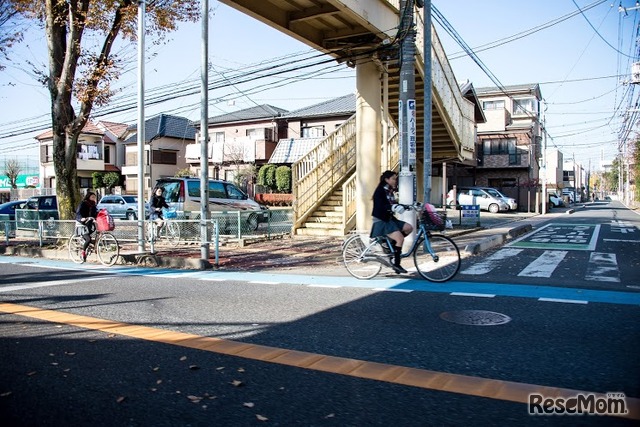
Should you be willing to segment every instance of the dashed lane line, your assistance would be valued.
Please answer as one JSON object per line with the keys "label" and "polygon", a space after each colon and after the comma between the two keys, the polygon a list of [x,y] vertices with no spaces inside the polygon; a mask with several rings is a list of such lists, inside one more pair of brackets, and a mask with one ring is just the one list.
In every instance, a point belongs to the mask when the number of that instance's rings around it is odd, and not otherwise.
{"label": "dashed lane line", "polygon": [[[60,323],[85,329],[96,330],[143,340],[173,345],[269,363],[295,367],[341,375],[433,390],[519,403],[528,404],[530,395],[535,393],[550,397],[572,398],[578,394],[593,394],[598,398],[607,398],[601,393],[588,393],[584,391],[462,375],[347,358],[246,343],[131,324],[11,303],[0,303],[0,312],[51,322]],[[626,397],[628,414],[618,416],[640,421],[640,398]]]}
{"label": "dashed lane line", "polygon": [[9,292],[28,289],[44,287],[57,286],[75,284],[80,282],[84,283],[90,281],[101,281],[108,280],[108,276],[101,276],[97,277],[83,277],[75,279],[56,280],[52,281],[36,282],[20,285],[6,286],[0,286],[0,293],[5,292]]}

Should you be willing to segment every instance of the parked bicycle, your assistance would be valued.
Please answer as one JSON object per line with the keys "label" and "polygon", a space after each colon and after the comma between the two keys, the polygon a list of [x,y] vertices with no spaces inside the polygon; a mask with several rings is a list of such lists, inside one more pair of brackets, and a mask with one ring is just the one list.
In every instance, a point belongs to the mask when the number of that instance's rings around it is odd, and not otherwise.
{"label": "parked bicycle", "polygon": [[[432,234],[432,231],[444,231],[446,220],[442,218],[442,224],[433,220],[432,215],[438,215],[424,210],[421,204],[403,205],[407,209],[411,209],[419,213],[418,218],[418,231],[412,246],[407,252],[400,256],[406,258],[413,255],[416,270],[424,279],[434,282],[444,282],[454,277],[460,268],[461,264],[461,259],[458,247],[452,239],[441,234]],[[343,246],[343,260],[348,272],[353,276],[359,279],[369,279],[375,277],[381,270],[383,265],[393,267],[393,243],[388,236],[370,237],[357,234],[346,240]]]}
{"label": "parked bicycle", "polygon": [[159,228],[158,225],[157,220],[151,220],[147,222],[146,237],[149,242],[158,242],[161,240],[165,240],[172,246],[177,246],[180,240],[180,227],[178,223],[171,220],[177,217],[177,214],[175,210],[163,209],[163,217],[162,224]]}
{"label": "parked bicycle", "polygon": [[[108,231],[96,231],[86,251],[87,257],[95,252],[100,263],[106,266],[112,266],[117,262],[120,252],[120,247],[118,241],[114,235]],[[77,222],[75,228],[74,234],[69,239],[68,248],[70,257],[72,261],[79,264],[85,262],[85,260],[82,255],[84,243],[83,234],[87,233],[87,226],[81,223]]]}

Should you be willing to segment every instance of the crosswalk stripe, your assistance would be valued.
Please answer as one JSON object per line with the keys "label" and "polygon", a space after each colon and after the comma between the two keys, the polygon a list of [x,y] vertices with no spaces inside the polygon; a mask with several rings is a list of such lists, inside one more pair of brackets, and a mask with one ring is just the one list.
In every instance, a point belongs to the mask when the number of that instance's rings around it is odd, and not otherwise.
{"label": "crosswalk stripe", "polygon": [[473,265],[466,269],[460,272],[463,274],[476,275],[481,275],[485,274],[489,272],[499,264],[503,260],[517,255],[524,250],[522,249],[502,249],[492,255],[485,260],[479,263]]}
{"label": "crosswalk stripe", "polygon": [[564,258],[567,255],[568,251],[559,251],[547,250],[518,274],[518,276],[525,277],[550,277],[558,265]]}
{"label": "crosswalk stripe", "polygon": [[609,253],[591,252],[589,262],[587,269],[585,280],[609,282],[620,282],[620,275],[617,263],[616,254]]}

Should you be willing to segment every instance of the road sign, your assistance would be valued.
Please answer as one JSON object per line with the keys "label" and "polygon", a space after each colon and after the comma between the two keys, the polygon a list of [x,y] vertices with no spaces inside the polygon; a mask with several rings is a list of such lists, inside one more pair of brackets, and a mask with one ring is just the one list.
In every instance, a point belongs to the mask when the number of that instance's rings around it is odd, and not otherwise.
{"label": "road sign", "polygon": [[556,224],[552,223],[541,228],[535,232],[515,241],[507,246],[526,248],[551,249],[582,250],[593,251],[595,250],[600,228],[600,224]]}
{"label": "road sign", "polygon": [[460,205],[461,213],[463,218],[479,218],[480,214],[480,209],[479,205]]}

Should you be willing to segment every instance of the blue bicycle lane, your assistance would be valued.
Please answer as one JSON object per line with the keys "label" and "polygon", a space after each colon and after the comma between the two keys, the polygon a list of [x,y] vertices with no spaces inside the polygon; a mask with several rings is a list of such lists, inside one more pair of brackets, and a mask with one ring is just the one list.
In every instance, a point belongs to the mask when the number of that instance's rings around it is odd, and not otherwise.
{"label": "blue bicycle lane", "polygon": [[421,279],[404,277],[384,278],[376,278],[369,280],[361,280],[346,276],[339,276],[304,274],[228,271],[202,271],[126,266],[105,267],[94,264],[79,265],[67,261],[9,256],[1,256],[0,264],[17,264],[35,267],[81,271],[90,271],[96,274],[132,276],[146,276],[209,281],[236,281],[256,284],[275,285],[281,284],[331,288],[351,287],[391,292],[428,292],[487,298],[504,297],[511,297],[533,299],[544,301],[581,304],[602,303],[640,306],[640,292],[629,292],[596,290],[551,286],[527,285],[503,283],[456,281],[452,280],[444,283],[433,283]]}

